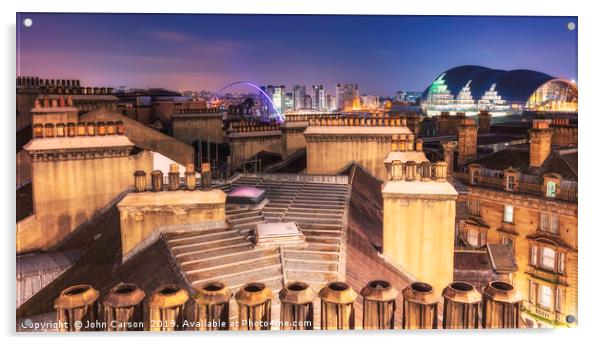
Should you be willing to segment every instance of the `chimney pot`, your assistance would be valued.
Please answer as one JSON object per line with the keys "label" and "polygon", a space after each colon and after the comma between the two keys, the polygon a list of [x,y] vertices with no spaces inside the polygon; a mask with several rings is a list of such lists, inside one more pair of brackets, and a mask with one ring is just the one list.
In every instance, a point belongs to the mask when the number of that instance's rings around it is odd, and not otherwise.
{"label": "chimney pot", "polygon": [[196,186],[196,178],[194,168],[194,164],[187,164],[186,167],[185,175],[186,189],[191,190],[195,190]]}
{"label": "chimney pot", "polygon": [[97,122],[96,125],[96,131],[97,135],[102,136],[106,135],[107,130],[106,129],[106,124],[103,122]]}
{"label": "chimney pot", "polygon": [[162,191],[163,187],[163,174],[161,170],[153,170],[151,173],[151,180],[152,188],[154,192],[158,192]]}
{"label": "chimney pot", "polygon": [[444,299],[443,312],[443,321],[442,325],[444,329],[464,329],[479,328],[480,321],[479,316],[479,311],[481,299],[481,295],[472,284],[464,282],[457,281],[451,283],[444,289],[442,294]]}
{"label": "chimney pot", "polygon": [[106,123],[106,134],[109,135],[115,135],[116,131],[116,127],[114,122],[110,121],[109,121],[107,122]]}
{"label": "chimney pot", "polygon": [[418,138],[417,140],[416,138],[415,145],[416,146],[415,149],[417,151],[423,151],[423,139]]}
{"label": "chimney pot", "polygon": [[197,330],[229,330],[229,302],[232,296],[231,292],[222,282],[210,282],[201,286],[201,287],[194,296],[196,312],[195,315],[195,321],[199,326]]}
{"label": "chimney pot", "polygon": [[286,284],[279,294],[281,305],[281,321],[283,325],[282,330],[308,330],[313,329],[314,320],[313,311],[313,300],[315,299],[316,295],[310,286],[303,282],[291,282]]}
{"label": "chimney pot", "polygon": [[482,324],[483,328],[492,328],[496,329],[503,328],[518,328],[520,317],[522,301],[522,296],[511,284],[500,281],[493,281],[488,284],[483,291],[482,298]]}
{"label": "chimney pot", "polygon": [[38,123],[33,125],[33,137],[36,138],[43,138],[44,136],[44,127],[42,124]]}
{"label": "chimney pot", "polygon": [[76,132],[76,127],[75,123],[69,122],[71,123],[67,123],[67,136],[70,137],[75,137],[77,133]]}
{"label": "chimney pot", "polygon": [[180,182],[179,165],[175,163],[171,164],[170,165],[170,172],[168,173],[169,183],[169,189],[173,191],[179,189],[180,187]]}
{"label": "chimney pot", "polygon": [[120,135],[125,135],[125,126],[123,121],[117,121],[115,122],[116,126],[117,134]]}
{"label": "chimney pot", "polygon": [[135,191],[138,192],[144,192],[146,189],[146,174],[143,170],[139,170],[134,173],[134,180]]}
{"label": "chimney pot", "polygon": [[98,312],[96,302],[99,296],[99,292],[90,285],[78,285],[72,286],[62,291],[58,297],[54,302],[54,307],[57,312],[57,322],[64,326],[57,329],[61,332],[78,332],[83,330],[82,324],[84,325],[90,322],[96,322],[98,319]]}
{"label": "chimney pot", "polygon": [[61,123],[59,123],[55,125],[56,131],[56,136],[59,137],[64,137],[65,135],[65,124]]}
{"label": "chimney pot", "polygon": [[375,280],[367,283],[360,293],[363,297],[363,329],[394,329],[396,305],[396,300],[400,292],[387,281],[381,280]]}
{"label": "chimney pot", "polygon": [[185,305],[189,298],[188,292],[176,285],[171,284],[167,284],[156,289],[149,299],[148,304],[149,307],[150,331],[165,331],[184,330]]}
{"label": "chimney pot", "polygon": [[111,289],[103,302],[103,309],[102,311],[107,331],[142,331],[144,319],[142,302],[145,296],[144,291],[133,284],[118,284]]}
{"label": "chimney pot", "polygon": [[416,180],[417,175],[416,172],[416,162],[412,161],[407,161],[405,164],[406,175],[405,178],[406,181],[412,181]]}
{"label": "chimney pot", "polygon": [[438,304],[438,299],[432,286],[426,283],[420,282],[415,282],[403,290],[402,294],[404,298],[403,304],[402,323],[403,329],[436,329],[438,324],[437,312]]}
{"label": "chimney pot", "polygon": [[86,125],[86,135],[89,136],[95,136],[96,132],[96,126],[94,122],[88,122]]}
{"label": "chimney pot", "polygon": [[355,329],[355,312],[354,303],[357,298],[357,294],[347,283],[341,282],[330,282],[319,293],[321,300],[321,329]]}
{"label": "chimney pot", "polygon": [[270,330],[271,312],[271,299],[273,295],[271,290],[262,283],[254,282],[246,284],[236,293],[235,298],[238,304],[239,309],[238,318],[240,329],[249,330]]}
{"label": "chimney pot", "polygon": [[48,123],[44,125],[44,137],[49,138],[54,137],[54,126],[52,123]]}

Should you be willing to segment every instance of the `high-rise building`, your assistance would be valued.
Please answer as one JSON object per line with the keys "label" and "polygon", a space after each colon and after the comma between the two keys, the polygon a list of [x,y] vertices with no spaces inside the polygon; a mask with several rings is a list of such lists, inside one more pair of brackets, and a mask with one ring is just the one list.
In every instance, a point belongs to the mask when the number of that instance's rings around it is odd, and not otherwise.
{"label": "high-rise building", "polygon": [[374,110],[378,109],[379,105],[379,97],[375,95],[362,95],[361,98],[361,108],[364,109]]}
{"label": "high-rise building", "polygon": [[336,98],[337,108],[342,110],[347,109],[359,109],[360,105],[359,89],[357,84],[342,84],[338,83],[336,87]]}
{"label": "high-rise building", "polygon": [[311,95],[305,95],[304,102],[304,109],[312,109],[313,101]]}
{"label": "high-rise building", "polygon": [[305,108],[305,94],[306,96],[305,86],[296,85],[293,89],[293,99],[294,109],[296,110],[300,109]]}
{"label": "high-rise building", "polygon": [[324,87],[322,84],[315,84],[314,86],[313,84],[312,103],[312,108],[318,110],[326,110],[326,97]]}
{"label": "high-rise building", "polygon": [[[285,93],[285,86],[283,85],[278,86],[268,85],[269,86],[260,88],[266,92],[270,98],[272,102],[274,107],[279,113],[283,113],[285,109],[285,102],[286,98]],[[266,102],[262,102],[262,111],[269,112],[272,104],[267,104]]]}
{"label": "high-rise building", "polygon": [[403,102],[405,101],[406,93],[405,91],[400,90],[396,92],[395,96],[395,100],[399,102]]}
{"label": "high-rise building", "polygon": [[337,97],[329,94],[327,94],[326,97],[326,106],[328,111],[333,111],[337,109],[336,98]]}
{"label": "high-rise building", "polygon": [[284,108],[288,111],[289,110],[294,109],[294,100],[293,93],[291,92],[289,92],[285,94]]}

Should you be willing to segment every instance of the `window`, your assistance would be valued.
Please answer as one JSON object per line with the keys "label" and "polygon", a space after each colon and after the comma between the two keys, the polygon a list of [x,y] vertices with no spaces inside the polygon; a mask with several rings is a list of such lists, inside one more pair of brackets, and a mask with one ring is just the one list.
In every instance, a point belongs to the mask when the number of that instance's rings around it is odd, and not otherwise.
{"label": "window", "polygon": [[479,232],[474,230],[468,230],[467,236],[467,240],[469,244],[473,247],[479,247]]}
{"label": "window", "polygon": [[546,187],[546,196],[549,197],[555,197],[556,195],[556,183],[553,181],[548,181]]}
{"label": "window", "polygon": [[503,217],[503,222],[508,223],[513,223],[513,206],[507,205],[504,206]]}
{"label": "window", "polygon": [[556,234],[559,232],[559,219],[557,214],[546,212],[542,212],[540,216],[540,229],[544,231]]}
{"label": "window", "polygon": [[507,178],[507,182],[506,186],[507,190],[511,191],[515,191],[516,185],[516,181],[515,176],[508,176]]}
{"label": "window", "polygon": [[514,240],[508,237],[503,237],[502,240],[502,244],[509,246],[513,248],[514,248]]}
{"label": "window", "polygon": [[529,295],[529,302],[534,303],[536,302],[536,300],[538,284],[536,283],[531,280],[529,280],[530,284]]}
{"label": "window", "polygon": [[471,184],[477,184],[478,182],[479,170],[475,169],[471,171]]}
{"label": "window", "polygon": [[559,288],[557,288],[556,291],[556,295],[555,308],[556,312],[562,313],[563,297],[563,291]]}
{"label": "window", "polygon": [[538,300],[538,305],[545,308],[550,309],[552,306],[552,289],[548,286],[544,285],[540,285],[539,287]]}
{"label": "window", "polygon": [[480,200],[476,199],[468,199],[468,203],[469,211],[470,214],[475,216],[479,216],[481,215],[480,204]]}
{"label": "window", "polygon": [[541,259],[540,264],[542,268],[555,271],[555,264],[556,252],[551,248],[547,247],[543,247],[541,251]]}
{"label": "window", "polygon": [[558,252],[558,273],[565,273],[565,256],[566,256],[564,252],[560,252],[559,254]]}
{"label": "window", "polygon": [[538,247],[536,246],[532,246],[531,249],[531,257],[530,261],[531,265],[536,266],[537,266],[538,251]]}

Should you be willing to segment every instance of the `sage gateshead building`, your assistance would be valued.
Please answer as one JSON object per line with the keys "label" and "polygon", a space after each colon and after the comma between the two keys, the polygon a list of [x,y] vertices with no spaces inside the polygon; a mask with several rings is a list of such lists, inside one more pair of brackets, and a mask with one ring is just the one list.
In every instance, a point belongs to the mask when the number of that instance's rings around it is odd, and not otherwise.
{"label": "sage gateshead building", "polygon": [[475,115],[481,111],[488,111],[494,116],[520,115],[526,112],[536,112],[577,113],[578,107],[578,91],[576,83],[563,79],[554,77],[544,73],[530,70],[514,70],[508,71],[492,69],[480,66],[465,65],[450,69],[440,74],[427,88],[423,93],[421,99],[421,108],[424,114],[431,116],[440,115],[443,111],[452,115],[461,111],[467,115]]}

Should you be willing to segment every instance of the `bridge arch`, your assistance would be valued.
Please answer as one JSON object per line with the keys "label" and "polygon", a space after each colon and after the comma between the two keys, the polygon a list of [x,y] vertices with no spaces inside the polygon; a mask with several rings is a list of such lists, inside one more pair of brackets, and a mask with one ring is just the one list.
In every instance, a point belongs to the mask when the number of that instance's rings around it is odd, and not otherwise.
{"label": "bridge arch", "polygon": [[251,82],[245,81],[236,81],[238,82],[233,82],[226,85],[216,92],[214,93],[213,98],[218,98],[218,96],[222,94],[222,92],[231,87],[238,85],[246,85],[251,87],[255,89],[261,93],[268,101],[275,112],[280,122],[284,122],[285,118],[282,114],[276,107],[269,95],[257,85]]}

